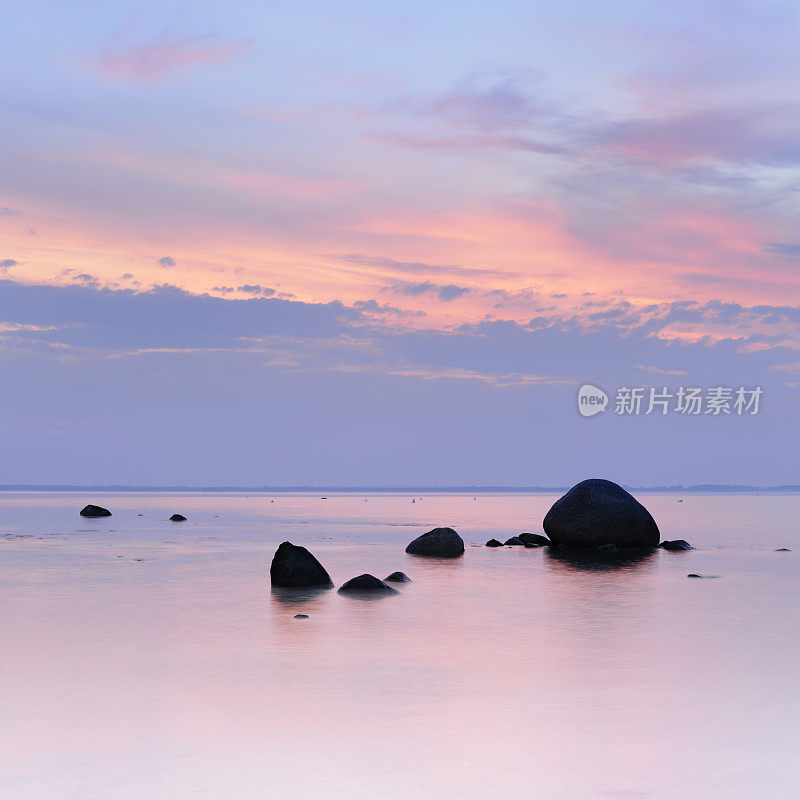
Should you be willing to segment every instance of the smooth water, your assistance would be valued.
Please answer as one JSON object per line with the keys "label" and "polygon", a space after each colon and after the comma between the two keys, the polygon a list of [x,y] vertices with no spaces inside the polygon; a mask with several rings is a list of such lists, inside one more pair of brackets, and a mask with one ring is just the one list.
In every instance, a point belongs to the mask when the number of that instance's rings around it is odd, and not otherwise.
{"label": "smooth water", "polygon": [[[693,552],[660,552],[614,569],[600,569],[535,549],[470,547],[525,531],[538,532],[553,495],[427,495],[351,495],[117,494],[0,493],[0,799],[9,800],[244,800],[274,798],[478,798],[743,800],[795,798],[800,787],[798,706],[800,503],[798,495],[675,495],[640,495],[668,538],[686,538],[699,548]],[[357,574],[405,571],[415,582],[400,586],[401,595],[366,601],[326,591],[303,600],[272,593],[267,572],[275,546],[284,539],[309,546],[338,585]],[[425,560],[404,554],[405,543],[436,524],[456,526],[468,545],[464,558],[452,561]],[[77,514],[86,501],[108,506],[114,517],[87,521]],[[187,514],[184,524],[166,521],[173,511]],[[687,580],[688,572],[720,577]]]}

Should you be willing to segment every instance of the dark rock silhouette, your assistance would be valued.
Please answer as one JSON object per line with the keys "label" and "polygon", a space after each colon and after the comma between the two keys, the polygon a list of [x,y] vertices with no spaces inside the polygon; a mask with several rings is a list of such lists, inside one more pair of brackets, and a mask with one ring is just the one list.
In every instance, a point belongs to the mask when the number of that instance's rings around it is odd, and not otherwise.
{"label": "dark rock silhouette", "polygon": [[525,543],[518,537],[515,536],[508,539],[504,542],[504,545],[509,546],[521,546]]}
{"label": "dark rock silhouette", "polygon": [[401,571],[396,571],[391,574],[385,578],[385,582],[412,582],[410,578],[406,574]]}
{"label": "dark rock silhouette", "polygon": [[592,548],[600,545],[613,544],[620,548],[628,549],[644,547],[657,547],[660,538],[658,527],[647,509],[619,485],[605,479],[588,479],[574,486],[550,508],[543,522],[544,531],[554,545],[566,544],[578,548]]}
{"label": "dark rock silhouette", "polygon": [[186,521],[187,518],[184,515],[176,513],[169,518],[170,521]]}
{"label": "dark rock silhouette", "polygon": [[80,515],[84,517],[95,518],[104,517],[108,517],[112,515],[110,511],[102,507],[92,504],[88,504],[80,511]]}
{"label": "dark rock silhouette", "polygon": [[370,574],[363,574],[349,580],[338,589],[338,593],[369,594],[395,594],[399,592],[376,577]]}
{"label": "dark rock silhouette", "polygon": [[553,543],[545,536],[540,534],[528,533],[520,533],[518,537],[524,544],[532,544],[544,546],[548,546]]}
{"label": "dark rock silhouette", "polygon": [[774,551],[776,552],[790,552],[792,551],[788,548],[779,548]]}
{"label": "dark rock silhouette", "polygon": [[427,532],[411,542],[406,548],[405,553],[421,556],[444,558],[455,558],[463,555],[465,549],[463,540],[456,531],[448,527],[440,527]]}
{"label": "dark rock silhouette", "polygon": [[687,575],[687,578],[698,578],[703,579],[716,578],[719,576],[713,575],[702,575],[694,573],[692,573]]}
{"label": "dark rock silhouette", "polygon": [[538,549],[544,547],[544,545],[530,542],[526,542],[525,544],[524,542],[524,547],[528,549]]}
{"label": "dark rock silhouette", "polygon": [[503,543],[498,540],[493,538],[486,542],[486,547],[494,548],[495,547],[502,547]]}
{"label": "dark rock silhouette", "polygon": [[296,619],[308,619],[309,617],[309,615],[305,614],[298,614],[294,615],[295,620]]}
{"label": "dark rock silhouette", "polygon": [[685,551],[695,549],[685,540],[680,539],[678,540],[664,541],[659,544],[659,547],[665,550],[672,551]]}
{"label": "dark rock silhouette", "polygon": [[273,558],[270,568],[270,577],[272,586],[293,587],[332,586],[331,578],[319,561],[304,547],[294,545],[287,541],[280,544]]}

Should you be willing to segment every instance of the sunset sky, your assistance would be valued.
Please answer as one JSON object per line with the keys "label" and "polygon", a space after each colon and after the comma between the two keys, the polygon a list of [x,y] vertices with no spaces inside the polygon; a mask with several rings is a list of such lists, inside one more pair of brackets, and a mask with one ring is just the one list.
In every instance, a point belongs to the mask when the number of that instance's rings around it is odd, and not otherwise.
{"label": "sunset sky", "polygon": [[[0,212],[0,354],[5,412],[0,423],[0,483],[363,485],[563,485],[595,473],[627,484],[706,483],[800,484],[791,440],[800,410],[800,98],[797,5],[789,2],[673,2],[320,3],[208,2],[112,4],[32,2],[4,8]],[[763,385],[765,405],[757,418],[579,418],[574,395],[584,381],[602,386]]]}

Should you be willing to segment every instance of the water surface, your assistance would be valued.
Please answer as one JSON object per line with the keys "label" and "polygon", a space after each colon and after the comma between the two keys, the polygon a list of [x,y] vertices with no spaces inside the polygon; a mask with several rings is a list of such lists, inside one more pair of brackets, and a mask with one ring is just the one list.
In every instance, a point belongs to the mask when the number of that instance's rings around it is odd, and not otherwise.
{"label": "water surface", "polygon": [[[798,580],[800,497],[793,495],[672,495],[641,495],[667,538],[687,538],[699,548],[687,553],[662,552],[609,570],[554,556],[542,549],[470,547],[525,531],[538,532],[553,495],[427,495],[334,495],[144,494],[4,493],[0,495],[0,709],[0,796],[6,800],[260,800],[264,798],[479,798],[741,800],[793,798],[800,780],[796,756],[800,731],[796,685],[800,607]],[[398,595],[368,602],[328,592],[298,597],[269,591],[268,568],[275,546],[285,539],[310,547],[338,584],[365,571],[382,577],[399,568],[412,577]],[[439,562],[407,556],[404,544],[434,525],[454,525],[468,544],[463,560]],[[85,520],[76,513],[88,501],[112,508],[112,518]],[[166,521],[174,511],[187,515],[185,524]],[[720,577],[706,580],[686,579],[691,572]]]}

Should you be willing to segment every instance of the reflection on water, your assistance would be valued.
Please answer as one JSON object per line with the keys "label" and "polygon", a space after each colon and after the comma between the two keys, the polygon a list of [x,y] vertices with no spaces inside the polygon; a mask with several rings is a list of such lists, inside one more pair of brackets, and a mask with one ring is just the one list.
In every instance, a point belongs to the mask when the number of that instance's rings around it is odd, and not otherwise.
{"label": "reflection on water", "polygon": [[277,602],[289,606],[295,606],[304,605],[326,593],[333,590],[333,586],[303,587],[281,587],[273,586],[270,588],[272,599]]}
{"label": "reflection on water", "polygon": [[546,558],[552,562],[554,567],[565,567],[577,570],[594,570],[599,571],[622,570],[635,568],[654,556],[657,551],[653,548],[645,548],[632,550],[600,551],[586,549],[545,547]]}
{"label": "reflection on water", "polygon": [[[686,538],[699,549],[687,552],[595,553],[471,545],[539,528],[552,495],[420,496],[341,496],[151,495],[0,495],[0,640],[4,645],[0,665],[0,797],[4,800],[239,800],[331,798],[475,798],[715,800],[783,800],[797,793],[800,706],[795,690],[800,614],[798,575],[800,498],[793,496],[687,496],[681,505],[665,494],[643,498],[667,539]],[[382,576],[400,569],[412,578],[389,603],[356,602],[332,589],[269,589],[269,564],[277,544],[286,539],[310,548],[339,585],[362,572]],[[441,524],[456,526],[468,545],[463,559],[433,560],[408,556],[403,547],[422,530]],[[112,520],[82,520],[76,511],[92,499],[114,511]],[[190,519],[179,527],[165,520],[175,507]],[[721,576],[716,581],[686,580],[687,573]]]}

